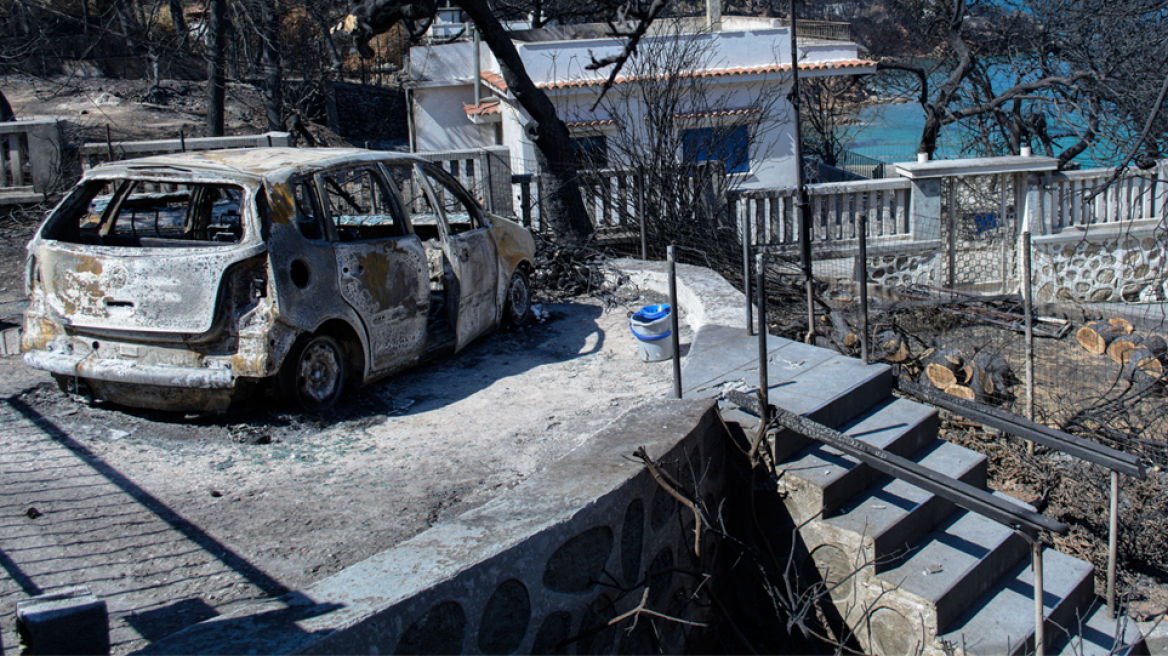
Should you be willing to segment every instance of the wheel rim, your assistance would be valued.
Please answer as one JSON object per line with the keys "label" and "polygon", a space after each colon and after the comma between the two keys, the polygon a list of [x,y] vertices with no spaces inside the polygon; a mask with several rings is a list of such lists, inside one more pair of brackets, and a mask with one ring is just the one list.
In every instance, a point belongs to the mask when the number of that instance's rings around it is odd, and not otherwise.
{"label": "wheel rim", "polygon": [[522,275],[516,274],[512,279],[510,295],[510,303],[513,318],[517,319],[525,316],[528,312],[529,298],[526,281]]}
{"label": "wheel rim", "polygon": [[327,402],[336,391],[340,381],[341,366],[338,353],[327,343],[313,342],[304,351],[298,364],[297,379],[297,388],[302,398],[311,399],[317,404]]}

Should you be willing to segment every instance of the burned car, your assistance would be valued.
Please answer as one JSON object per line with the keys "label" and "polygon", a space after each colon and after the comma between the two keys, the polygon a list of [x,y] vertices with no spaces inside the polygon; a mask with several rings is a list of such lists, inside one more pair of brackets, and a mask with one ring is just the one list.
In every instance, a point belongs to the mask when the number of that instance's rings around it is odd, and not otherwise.
{"label": "burned car", "polygon": [[331,407],[347,387],[396,373],[436,355],[454,352],[505,321],[522,325],[530,314],[529,278],[535,244],[529,231],[512,221],[486,212],[454,178],[437,166],[409,156],[363,150],[270,148],[177,154],[106,164],[88,171],[71,193],[54,209],[30,242],[26,284],[30,299],[21,339],[26,364],[52,373],[61,384],[122,405],[165,410],[220,411],[263,384],[304,411]]}

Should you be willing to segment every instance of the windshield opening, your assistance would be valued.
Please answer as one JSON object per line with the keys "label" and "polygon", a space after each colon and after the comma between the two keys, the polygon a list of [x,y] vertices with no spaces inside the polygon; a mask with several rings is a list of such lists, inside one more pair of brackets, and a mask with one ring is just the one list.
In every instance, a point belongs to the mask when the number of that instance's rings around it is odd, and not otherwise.
{"label": "windshield opening", "polygon": [[229,245],[240,242],[245,237],[242,216],[243,188],[237,185],[219,183],[165,182],[134,180],[96,180],[87,182],[61,210],[62,214],[46,229],[45,238],[73,243],[132,247],[203,246]]}

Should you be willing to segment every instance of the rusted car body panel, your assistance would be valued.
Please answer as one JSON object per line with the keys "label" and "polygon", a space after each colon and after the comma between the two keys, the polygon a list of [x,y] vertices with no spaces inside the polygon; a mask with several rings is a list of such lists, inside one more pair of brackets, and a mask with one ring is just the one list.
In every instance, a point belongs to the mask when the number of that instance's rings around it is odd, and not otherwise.
{"label": "rusted car body panel", "polygon": [[443,195],[467,195],[440,172],[412,157],[360,150],[253,149],[154,157],[106,165],[91,170],[45,221],[29,245],[28,289],[31,295],[21,340],[26,363],[66,379],[83,379],[96,396],[127,405],[169,410],[221,410],[253,384],[287,372],[286,358],[306,336],[326,335],[340,344],[354,382],[366,382],[401,370],[435,354],[457,350],[502,321],[511,276],[529,270],[535,246],[528,230],[465,201],[448,221]]}

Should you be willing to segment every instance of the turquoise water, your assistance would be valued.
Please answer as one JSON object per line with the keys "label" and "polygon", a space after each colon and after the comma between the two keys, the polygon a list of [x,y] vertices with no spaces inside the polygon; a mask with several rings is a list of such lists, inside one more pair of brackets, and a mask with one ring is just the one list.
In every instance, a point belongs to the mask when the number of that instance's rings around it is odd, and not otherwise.
{"label": "turquoise water", "polygon": [[924,112],[917,103],[894,103],[864,107],[858,113],[856,117],[862,124],[846,148],[862,155],[885,161],[911,161],[915,160],[924,121]]}
{"label": "turquoise water", "polygon": [[[862,125],[845,148],[865,156],[888,162],[915,161],[922,129],[924,125],[924,112],[917,103],[895,103],[865,107],[858,112],[857,117]],[[1075,159],[1085,167],[1105,166],[1110,164],[1098,162],[1101,152],[1089,150]],[[943,129],[935,159],[941,159],[958,157],[956,151],[945,144],[945,134]]]}

